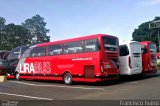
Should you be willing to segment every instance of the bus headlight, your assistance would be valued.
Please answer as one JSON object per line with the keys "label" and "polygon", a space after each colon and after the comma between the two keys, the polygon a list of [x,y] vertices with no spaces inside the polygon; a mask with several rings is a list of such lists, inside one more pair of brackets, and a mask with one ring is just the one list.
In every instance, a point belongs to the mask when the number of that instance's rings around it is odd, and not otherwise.
{"label": "bus headlight", "polygon": [[104,72],[103,67],[102,65],[101,68],[101,72]]}

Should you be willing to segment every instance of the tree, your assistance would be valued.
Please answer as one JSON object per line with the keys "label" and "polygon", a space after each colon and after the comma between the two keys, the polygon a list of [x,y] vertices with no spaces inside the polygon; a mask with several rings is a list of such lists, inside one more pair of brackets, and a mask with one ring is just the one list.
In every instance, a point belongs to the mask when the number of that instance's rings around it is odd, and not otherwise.
{"label": "tree", "polygon": [[49,42],[50,40],[50,36],[47,36],[47,34],[49,31],[49,29],[45,28],[46,26],[46,22],[44,22],[44,18],[39,15],[35,15],[37,16],[34,16],[30,19],[25,20],[25,22],[21,24],[29,30],[29,37],[30,35],[29,39],[31,43],[38,43]]}
{"label": "tree", "polygon": [[2,49],[2,45],[4,40],[3,37],[4,39],[4,29],[6,20],[2,17],[0,17],[0,51]]}
{"label": "tree", "polygon": [[29,44],[28,29],[27,29],[24,27],[20,25],[11,24],[7,24],[9,25],[6,25],[5,30],[5,35],[6,37],[4,41],[3,48],[7,48],[5,49],[10,50],[18,46],[22,45]]}
{"label": "tree", "polygon": [[27,19],[22,25],[16,25],[13,23],[11,23],[7,25],[5,25],[6,20],[2,17],[0,17],[0,50],[10,50],[18,46],[23,45],[34,43],[41,43],[50,41],[50,36],[47,36],[47,34],[49,31],[49,30],[45,28],[46,24],[44,21],[44,18],[39,15],[35,15],[37,16],[33,16],[31,19]]}
{"label": "tree", "polygon": [[[149,24],[151,21],[147,21],[149,22],[145,22],[138,26],[138,29],[135,29],[133,33],[132,32],[132,37],[134,41],[145,41],[146,40],[154,42],[157,44],[157,48],[158,46],[158,42],[157,29],[149,29]],[[160,17],[155,17],[155,19],[151,20],[154,21],[160,20]]]}

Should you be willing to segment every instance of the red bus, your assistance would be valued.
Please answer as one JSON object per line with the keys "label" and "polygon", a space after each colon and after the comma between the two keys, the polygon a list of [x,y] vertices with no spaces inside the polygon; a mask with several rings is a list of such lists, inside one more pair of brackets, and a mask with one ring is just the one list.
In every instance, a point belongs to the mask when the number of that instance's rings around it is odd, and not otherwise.
{"label": "red bus", "polygon": [[142,46],[142,59],[143,69],[142,73],[156,73],[157,72],[157,68],[156,55],[156,44],[152,42],[148,41],[142,41],[144,42],[140,42]]}
{"label": "red bus", "polygon": [[20,60],[17,66],[16,71],[16,78],[19,79],[31,79],[52,80],[63,80],[65,84],[72,84],[73,80],[75,82],[79,81],[88,82],[92,82],[103,81],[107,80],[118,79],[119,75],[119,60],[118,62],[119,54],[119,42],[118,38],[113,36],[102,34],[97,34],[93,35],[82,37],[65,40],[58,41],[45,43],[32,46],[26,51]]}

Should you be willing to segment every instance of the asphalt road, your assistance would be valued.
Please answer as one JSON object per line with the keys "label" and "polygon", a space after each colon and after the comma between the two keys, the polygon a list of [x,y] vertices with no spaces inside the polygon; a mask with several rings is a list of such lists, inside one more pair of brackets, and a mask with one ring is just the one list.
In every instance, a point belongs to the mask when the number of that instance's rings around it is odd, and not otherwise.
{"label": "asphalt road", "polygon": [[66,85],[61,82],[47,81],[23,80],[22,81],[10,80],[6,81],[8,82],[0,83],[0,100],[122,100],[126,99],[137,100],[160,100],[160,72],[156,73],[158,74],[152,75],[138,76],[134,76],[124,77],[119,80],[111,81],[100,83],[77,83],[73,85],[69,86]]}

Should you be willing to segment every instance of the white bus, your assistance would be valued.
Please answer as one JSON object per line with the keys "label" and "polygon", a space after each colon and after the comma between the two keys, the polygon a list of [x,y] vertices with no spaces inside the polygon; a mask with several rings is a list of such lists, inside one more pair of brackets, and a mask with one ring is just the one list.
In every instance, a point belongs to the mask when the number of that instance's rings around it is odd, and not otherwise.
{"label": "white bus", "polygon": [[138,74],[142,73],[142,57],[141,48],[141,44],[139,42],[135,41],[130,41],[128,42],[121,42],[120,45],[120,55],[119,59],[120,65],[120,75],[131,75]]}

